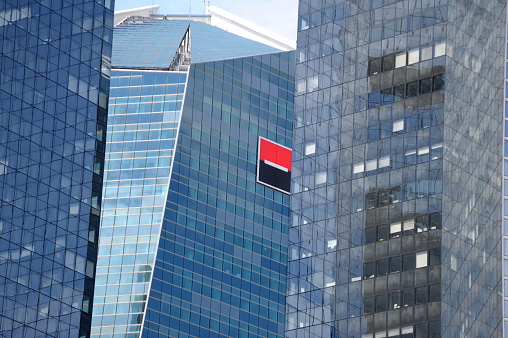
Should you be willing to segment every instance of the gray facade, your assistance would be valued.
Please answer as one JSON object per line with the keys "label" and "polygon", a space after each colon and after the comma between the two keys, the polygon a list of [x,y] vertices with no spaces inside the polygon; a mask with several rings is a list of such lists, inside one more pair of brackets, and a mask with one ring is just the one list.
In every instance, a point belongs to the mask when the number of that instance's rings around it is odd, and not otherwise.
{"label": "gray facade", "polygon": [[448,43],[446,64],[447,82],[445,106],[443,180],[443,191],[442,330],[444,337],[458,336],[477,337],[502,337],[502,331],[502,216],[502,184],[504,65],[506,49],[506,1],[473,1],[469,3],[458,1],[448,1],[447,43]]}
{"label": "gray facade", "polygon": [[293,166],[286,330],[287,337],[502,337],[501,258],[501,180],[503,96],[506,14],[504,1],[373,1],[300,1],[296,83]]}

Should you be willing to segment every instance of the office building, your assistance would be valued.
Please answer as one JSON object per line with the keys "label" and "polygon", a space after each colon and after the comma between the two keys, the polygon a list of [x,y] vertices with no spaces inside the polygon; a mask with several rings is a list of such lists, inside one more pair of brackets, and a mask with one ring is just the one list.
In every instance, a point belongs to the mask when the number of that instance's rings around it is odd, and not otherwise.
{"label": "office building", "polygon": [[99,228],[110,66],[113,20],[112,1],[7,1],[0,2],[0,337],[88,337],[90,332],[92,303]]}
{"label": "office building", "polygon": [[[199,21],[169,20],[160,15],[156,18],[132,18],[115,27],[107,140],[104,194],[93,315],[92,337],[240,337],[247,336],[280,337],[284,335],[289,195],[283,191],[289,184],[288,152],[292,142],[294,75],[294,52],[279,52],[274,48],[246,39]],[[257,183],[258,161],[282,173],[276,181]],[[258,143],[274,148],[281,158],[258,157]]]}
{"label": "office building", "polygon": [[506,1],[409,1],[405,0],[320,2],[300,0],[299,14],[291,207],[286,336],[294,337],[503,337],[502,256],[502,225],[503,107],[506,49]]}

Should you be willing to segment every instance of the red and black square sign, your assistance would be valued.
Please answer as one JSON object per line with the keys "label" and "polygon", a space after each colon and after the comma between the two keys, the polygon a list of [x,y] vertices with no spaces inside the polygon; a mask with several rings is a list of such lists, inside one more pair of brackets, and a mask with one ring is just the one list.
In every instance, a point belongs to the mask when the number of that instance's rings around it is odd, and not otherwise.
{"label": "red and black square sign", "polygon": [[258,160],[257,181],[262,184],[287,194],[290,194],[291,172],[292,150],[279,144],[275,143],[264,138],[260,137],[259,139],[258,152]]}

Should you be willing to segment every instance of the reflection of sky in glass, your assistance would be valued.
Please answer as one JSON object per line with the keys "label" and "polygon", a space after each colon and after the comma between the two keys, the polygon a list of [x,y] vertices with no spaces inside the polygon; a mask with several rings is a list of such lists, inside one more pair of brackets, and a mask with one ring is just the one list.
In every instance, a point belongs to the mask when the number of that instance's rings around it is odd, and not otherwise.
{"label": "reflection of sky in glass", "polygon": [[[154,68],[169,67],[187,29],[189,24],[188,20],[149,20],[142,23],[119,25],[115,27],[115,46],[112,57],[113,67],[143,67]],[[204,62],[277,52],[277,49],[239,36],[202,22],[192,21],[191,28],[192,62]],[[136,41],[136,49],[132,45],[132,41]]]}
{"label": "reflection of sky in glass", "polygon": [[112,72],[108,121],[101,227],[93,315],[92,334],[112,337],[113,331],[124,338],[126,332],[132,332],[128,336],[137,337],[139,331],[151,276],[167,192],[172,159],[174,150],[186,80],[186,73],[172,72],[134,71],[120,70]]}

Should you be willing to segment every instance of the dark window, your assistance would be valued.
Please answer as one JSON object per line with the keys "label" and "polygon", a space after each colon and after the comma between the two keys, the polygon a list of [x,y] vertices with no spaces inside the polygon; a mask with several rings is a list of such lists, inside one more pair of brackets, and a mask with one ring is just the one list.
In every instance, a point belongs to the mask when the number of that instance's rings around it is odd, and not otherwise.
{"label": "dark window", "polygon": [[402,257],[403,271],[413,270],[415,267],[414,258],[414,254],[408,254],[403,256]]}
{"label": "dark window", "polygon": [[428,231],[428,215],[423,215],[415,218],[415,222],[416,228],[418,233],[426,231]]}
{"label": "dark window", "polygon": [[428,257],[429,261],[429,265],[433,265],[440,264],[441,262],[441,248],[439,247],[435,248],[431,249],[430,248]]}
{"label": "dark window", "polygon": [[394,69],[394,56],[393,54],[388,56],[383,57],[382,64],[382,71],[385,72]]}
{"label": "dark window", "polygon": [[378,229],[377,240],[379,241],[383,241],[388,240],[389,236],[389,226],[388,224],[384,224],[377,227]]}
{"label": "dark window", "polygon": [[388,310],[388,295],[386,294],[384,295],[382,295],[376,296],[376,312],[379,312]]}
{"label": "dark window", "polygon": [[416,304],[420,304],[427,303],[428,301],[428,289],[426,285],[425,287],[421,287],[416,289],[415,294],[415,298]]}
{"label": "dark window", "polygon": [[371,314],[375,312],[375,297],[366,297],[368,298],[364,298],[364,313],[367,314]]}
{"label": "dark window", "polygon": [[367,244],[372,243],[376,241],[376,227],[369,227],[371,228],[366,228],[365,233],[365,244]]}
{"label": "dark window", "polygon": [[369,63],[369,75],[372,75],[377,74],[381,72],[381,58],[375,58],[377,59],[370,60]]}
{"label": "dark window", "polygon": [[425,78],[427,79],[422,79],[420,82],[420,93],[423,94],[430,93],[432,90],[432,78]]}
{"label": "dark window", "polygon": [[367,210],[372,209],[377,207],[377,192],[371,192],[366,195],[366,208]]}
{"label": "dark window", "polygon": [[405,307],[414,305],[414,289],[409,289],[411,290],[404,290],[402,293],[403,298],[402,305]]}
{"label": "dark window", "polygon": [[373,278],[375,275],[375,270],[376,266],[375,262],[369,262],[364,264],[364,279]]}
{"label": "dark window", "polygon": [[399,256],[395,256],[397,257],[393,257],[389,258],[390,268],[390,273],[394,273],[402,271],[401,270],[401,257]]}
{"label": "dark window", "polygon": [[405,85],[403,84],[395,87],[394,88],[394,100],[395,102],[403,100],[405,97]]}
{"label": "dark window", "polygon": [[426,322],[424,323],[416,324],[414,327],[415,332],[414,330],[415,337],[420,338],[424,338],[431,337],[428,333],[428,323]]}
{"label": "dark window", "polygon": [[383,259],[376,261],[376,264],[377,276],[381,276],[389,274],[388,273],[388,259]]}
{"label": "dark window", "polygon": [[434,213],[430,214],[430,229],[441,229],[442,225],[442,218],[441,213],[437,212],[438,213]]}
{"label": "dark window", "polygon": [[390,200],[389,197],[389,192],[388,190],[384,190],[379,192],[379,200],[378,198],[379,207],[381,207],[389,205]]}
{"label": "dark window", "polygon": [[434,76],[433,80],[434,90],[435,91],[443,90],[445,88],[444,77],[443,79],[443,74],[439,74],[439,75]]}
{"label": "dark window", "polygon": [[401,305],[400,292],[395,292],[390,294],[389,295],[389,309],[396,309],[400,308]]}
{"label": "dark window", "polygon": [[406,97],[414,97],[418,95],[418,81],[414,81],[407,84],[407,88]]}
{"label": "dark window", "polygon": [[439,284],[435,284],[437,285],[430,285],[429,288],[429,295],[430,299],[429,299],[431,302],[440,300],[441,298],[441,285]]}

